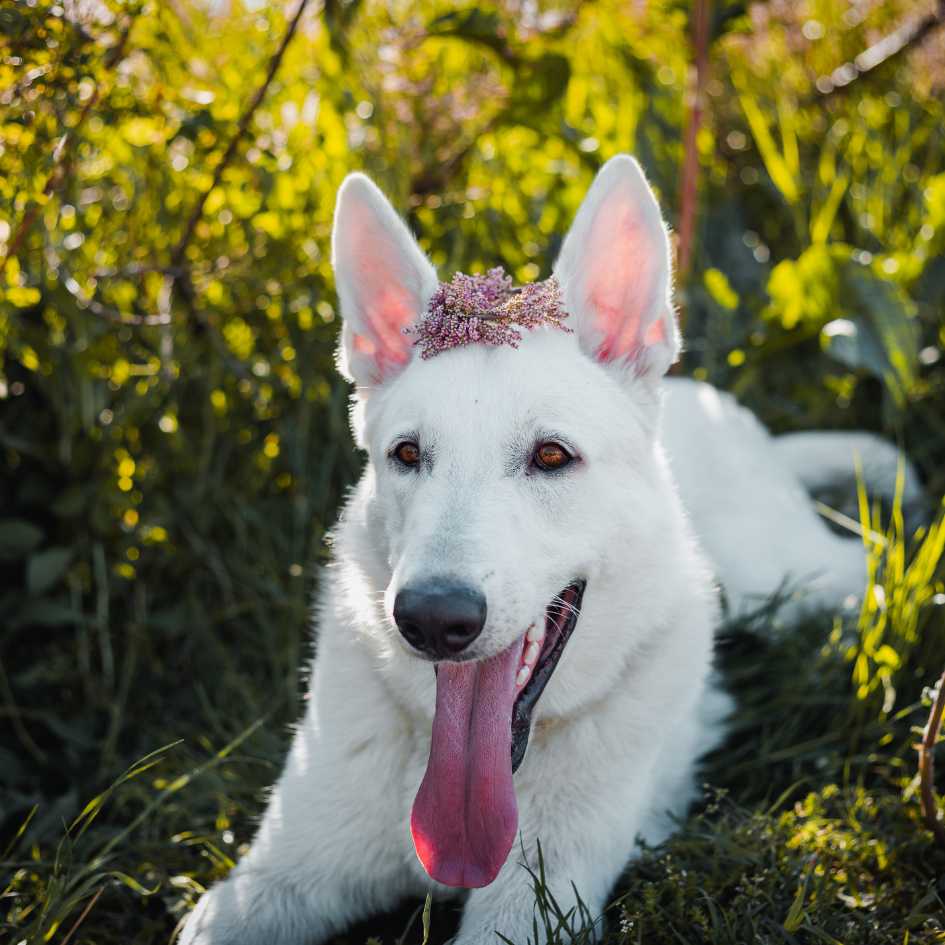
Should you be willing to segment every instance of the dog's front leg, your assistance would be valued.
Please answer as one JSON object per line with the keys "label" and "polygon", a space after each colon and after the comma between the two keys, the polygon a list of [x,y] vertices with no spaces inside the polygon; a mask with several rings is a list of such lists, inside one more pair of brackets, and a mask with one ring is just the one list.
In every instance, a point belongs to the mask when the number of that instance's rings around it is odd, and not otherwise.
{"label": "dog's front leg", "polygon": [[388,702],[368,659],[353,642],[324,636],[316,662],[307,711],[296,732],[282,776],[273,791],[252,846],[227,879],[207,891],[187,920],[178,945],[316,945],[358,919],[389,908],[412,890],[417,870],[405,823],[402,774],[414,741],[403,719]]}

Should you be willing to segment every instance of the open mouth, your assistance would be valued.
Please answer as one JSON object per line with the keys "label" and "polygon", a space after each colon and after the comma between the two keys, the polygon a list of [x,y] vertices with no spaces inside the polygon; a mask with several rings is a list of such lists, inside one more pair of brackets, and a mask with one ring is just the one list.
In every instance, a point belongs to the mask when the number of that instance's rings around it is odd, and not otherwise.
{"label": "open mouth", "polygon": [[522,762],[528,743],[532,714],[576,626],[586,582],[579,580],[568,585],[547,607],[543,626],[533,626],[512,646],[488,660],[438,663],[436,667],[436,703],[428,764],[411,812],[411,832],[419,859],[430,877],[448,886],[474,888],[491,884],[507,858],[518,829],[518,814],[512,776]]}
{"label": "open mouth", "polygon": [[572,583],[552,601],[546,611],[543,628],[534,627],[527,631],[521,666],[516,675],[516,686],[521,688],[514,702],[511,730],[512,734],[511,756],[512,772],[516,772],[523,761],[529,738],[532,712],[557,665],[579,617],[586,582],[582,580]]}

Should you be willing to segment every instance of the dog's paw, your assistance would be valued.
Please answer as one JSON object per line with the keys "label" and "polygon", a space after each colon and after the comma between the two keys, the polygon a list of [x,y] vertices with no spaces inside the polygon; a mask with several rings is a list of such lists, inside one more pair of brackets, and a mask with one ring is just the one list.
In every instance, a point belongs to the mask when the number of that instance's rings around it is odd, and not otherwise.
{"label": "dog's paw", "polygon": [[310,903],[287,884],[270,878],[263,880],[256,874],[245,873],[233,876],[207,891],[185,921],[176,945],[314,945],[326,938],[330,930],[326,920],[315,913]]}
{"label": "dog's paw", "polygon": [[175,945],[213,945],[217,942],[222,942],[226,939],[225,918],[221,915],[217,901],[223,898],[217,893],[224,887],[217,887],[206,892],[200,899],[195,907],[186,918]]}

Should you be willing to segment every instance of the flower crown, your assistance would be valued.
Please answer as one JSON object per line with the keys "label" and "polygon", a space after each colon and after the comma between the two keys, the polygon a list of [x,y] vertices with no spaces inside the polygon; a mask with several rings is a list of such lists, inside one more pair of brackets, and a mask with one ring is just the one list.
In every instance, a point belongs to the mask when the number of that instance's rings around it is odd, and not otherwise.
{"label": "flower crown", "polygon": [[557,280],[553,277],[541,282],[515,287],[512,279],[500,266],[480,275],[455,274],[450,282],[440,284],[431,299],[426,314],[416,323],[403,331],[416,337],[415,345],[421,350],[421,358],[427,359],[452,348],[478,343],[494,346],[508,345],[517,349],[522,337],[522,331],[545,325],[571,333],[571,329],[562,323],[568,314],[562,307]]}

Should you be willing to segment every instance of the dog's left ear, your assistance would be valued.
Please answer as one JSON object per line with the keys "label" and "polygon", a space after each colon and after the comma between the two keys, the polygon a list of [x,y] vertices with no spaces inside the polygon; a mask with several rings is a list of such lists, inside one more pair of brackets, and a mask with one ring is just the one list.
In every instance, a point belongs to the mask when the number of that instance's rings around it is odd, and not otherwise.
{"label": "dog's left ear", "polygon": [[420,318],[438,284],[436,271],[421,250],[403,221],[377,186],[364,174],[352,173],[346,178],[338,192],[332,239],[332,261],[343,321],[339,361],[340,372],[364,390],[386,381],[407,364],[412,354],[413,342],[403,334],[405,329]]}
{"label": "dog's left ear", "polygon": [[668,234],[655,198],[638,163],[626,154],[610,159],[599,172],[583,202],[562,247],[553,271],[561,286],[565,305],[583,348],[599,361],[630,369],[634,374],[658,379],[677,358],[680,345],[671,298],[671,260]]}

